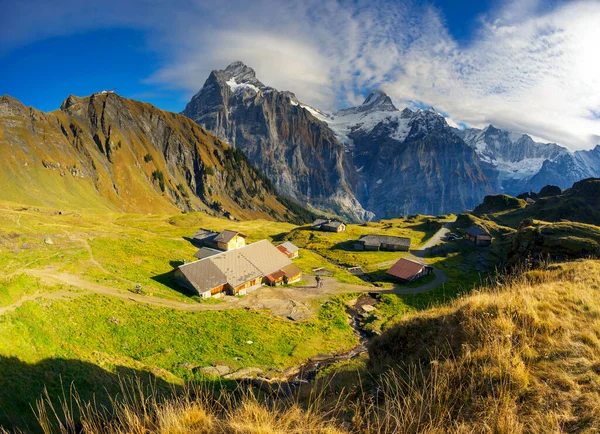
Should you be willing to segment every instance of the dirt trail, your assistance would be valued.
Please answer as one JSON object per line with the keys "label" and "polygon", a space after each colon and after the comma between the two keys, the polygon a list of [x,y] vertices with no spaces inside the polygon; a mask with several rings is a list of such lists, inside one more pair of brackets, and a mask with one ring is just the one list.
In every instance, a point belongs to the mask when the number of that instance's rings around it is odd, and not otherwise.
{"label": "dirt trail", "polygon": [[[315,314],[310,302],[332,295],[350,292],[388,293],[400,295],[428,292],[444,284],[447,280],[447,275],[441,270],[434,268],[435,279],[431,282],[412,288],[398,286],[390,289],[384,289],[373,286],[349,284],[338,282],[335,278],[322,276],[323,287],[317,288],[314,276],[306,275],[307,285],[300,287],[264,287],[241,298],[233,297],[224,297],[223,302],[216,304],[189,303],[152,296],[147,296],[118,289],[85,280],[73,274],[61,272],[53,268],[39,269],[23,269],[17,270],[37,277],[47,282],[63,284],[98,294],[161,307],[193,312],[208,311],[216,311],[239,308],[262,310],[269,310],[274,315],[297,320],[305,320]],[[47,299],[59,299],[81,293],[66,290],[42,294],[36,294],[25,296],[13,304],[0,308],[0,315],[17,308],[27,301],[33,301],[40,298]],[[426,250],[442,242],[442,238],[450,231],[451,221],[430,238],[419,250],[411,252],[414,259],[423,258]],[[95,258],[87,240],[69,236],[71,240],[81,242],[89,253],[90,261],[104,272],[122,281],[133,284],[133,282],[109,272]],[[390,260],[390,264],[382,263],[381,267],[395,263]]]}
{"label": "dirt trail", "polygon": [[235,303],[211,304],[204,304],[196,303],[192,304],[151,296],[146,296],[102,285],[97,283],[84,280],[73,274],[65,273],[50,268],[48,269],[35,269],[25,270],[26,273],[51,283],[57,283],[64,284],[89,291],[98,294],[115,297],[132,301],[153,305],[187,311],[216,310],[220,310],[229,308],[233,308]]}
{"label": "dirt trail", "polygon": [[63,290],[54,292],[46,293],[36,293],[24,296],[14,303],[6,306],[0,307],[0,317],[8,312],[15,310],[24,304],[25,302],[30,301],[41,300],[39,299],[48,300],[71,299],[78,296],[83,295],[83,292],[79,292],[70,290]]}

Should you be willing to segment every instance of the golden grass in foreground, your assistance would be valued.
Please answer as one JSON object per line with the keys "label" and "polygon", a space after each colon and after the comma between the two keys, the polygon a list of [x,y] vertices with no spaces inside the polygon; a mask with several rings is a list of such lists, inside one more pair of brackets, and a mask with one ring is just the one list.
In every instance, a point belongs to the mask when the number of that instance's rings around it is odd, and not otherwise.
{"label": "golden grass in foreground", "polygon": [[[108,417],[82,404],[82,433],[137,433],[390,433],[599,433],[600,428],[600,262],[588,260],[553,266],[506,279],[445,306],[431,309],[408,317],[371,344],[369,366],[375,377],[375,387],[368,380],[362,387],[363,392],[342,397],[333,396],[308,406],[289,399],[258,399],[250,393],[239,395],[226,394],[216,399],[204,394],[189,394],[165,402],[140,396],[136,402],[115,403],[115,409]],[[49,426],[48,411],[40,407],[42,426]],[[74,432],[66,426],[62,433]]]}
{"label": "golden grass in foreground", "polygon": [[[384,403],[372,411],[377,414],[388,413],[380,432],[417,432],[546,433],[575,432],[600,433],[600,261],[581,261],[574,263],[557,265],[513,277],[455,302],[449,306],[429,310],[406,319],[373,343],[370,349],[370,364],[373,370],[386,373],[383,381],[386,391]],[[390,371],[389,366],[401,368]]]}

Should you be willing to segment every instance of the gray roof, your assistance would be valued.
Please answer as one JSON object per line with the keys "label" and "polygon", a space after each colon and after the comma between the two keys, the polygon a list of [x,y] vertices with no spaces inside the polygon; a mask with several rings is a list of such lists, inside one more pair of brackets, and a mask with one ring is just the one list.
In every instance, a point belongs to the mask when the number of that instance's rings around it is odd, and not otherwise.
{"label": "gray roof", "polygon": [[224,230],[219,234],[215,237],[214,241],[217,242],[222,242],[227,243],[233,239],[234,237],[238,235],[244,238],[248,238],[247,237],[246,235],[236,231],[228,230]]}
{"label": "gray roof", "polygon": [[199,293],[203,293],[209,291],[214,288],[223,285],[227,283],[227,277],[213,262],[207,259],[205,259],[185,264],[179,267],[180,271],[191,284],[197,289]]}
{"label": "gray roof", "polygon": [[219,255],[208,258],[206,260],[213,262],[226,277],[227,281],[232,287],[237,287],[254,279],[265,276],[252,262],[251,263],[239,249],[236,249]]}
{"label": "gray roof", "polygon": [[203,259],[212,256],[222,253],[222,251],[206,247],[203,247],[194,254],[195,257],[199,259]]}
{"label": "gray roof", "polygon": [[238,249],[223,252],[180,266],[179,269],[190,282],[201,293],[208,291],[216,287],[228,283],[232,286],[236,287],[255,279],[278,271],[293,262],[267,240],[262,240]]}
{"label": "gray roof", "polygon": [[477,237],[481,235],[486,235],[491,236],[486,230],[479,226],[474,225],[466,230],[466,233],[474,237]]}
{"label": "gray roof", "polygon": [[215,232],[203,229],[199,229],[193,237],[194,240],[201,241],[213,241],[214,239],[218,234]]}
{"label": "gray roof", "polygon": [[323,226],[335,228],[341,227],[339,226],[344,225],[344,223],[339,221],[330,221],[323,225]]}
{"label": "gray roof", "polygon": [[288,277],[292,277],[302,273],[302,271],[297,265],[292,263],[292,264],[282,268],[281,270],[287,278]]}
{"label": "gray roof", "polygon": [[319,226],[324,224],[328,222],[328,220],[326,219],[316,219],[312,224],[312,226]]}
{"label": "gray roof", "polygon": [[358,240],[366,245],[372,245],[374,246],[384,244],[395,245],[402,246],[410,248],[411,242],[410,238],[392,236],[376,235],[364,235]]}
{"label": "gray roof", "polygon": [[293,253],[299,251],[299,247],[296,246],[292,243],[288,241],[281,244],[288,252]]}
{"label": "gray roof", "polygon": [[266,240],[262,240],[248,245],[242,248],[237,250],[265,275],[267,275],[280,270],[284,267],[292,263],[292,261],[284,254],[277,249],[273,244]]}

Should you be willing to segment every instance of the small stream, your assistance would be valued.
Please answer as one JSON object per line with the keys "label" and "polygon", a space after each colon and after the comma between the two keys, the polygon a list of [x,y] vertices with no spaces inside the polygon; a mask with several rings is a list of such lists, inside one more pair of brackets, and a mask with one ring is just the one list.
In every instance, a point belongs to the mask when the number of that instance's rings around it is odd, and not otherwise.
{"label": "small stream", "polygon": [[374,297],[368,294],[364,294],[359,297],[355,306],[347,306],[345,310],[348,317],[348,322],[359,341],[359,345],[347,351],[335,354],[319,355],[313,357],[308,361],[293,368],[287,369],[279,380],[283,380],[292,383],[305,383],[313,381],[319,371],[333,364],[344,361],[353,359],[366,352],[368,344],[373,336],[362,328],[360,323],[361,315],[359,312],[360,306],[367,304],[374,305]]}

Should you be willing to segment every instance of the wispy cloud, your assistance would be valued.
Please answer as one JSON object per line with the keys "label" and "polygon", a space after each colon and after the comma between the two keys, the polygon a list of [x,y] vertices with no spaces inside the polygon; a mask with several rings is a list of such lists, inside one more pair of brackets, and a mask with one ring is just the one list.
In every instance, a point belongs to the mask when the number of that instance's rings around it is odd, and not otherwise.
{"label": "wispy cloud", "polygon": [[489,123],[518,132],[527,132],[548,141],[558,142],[573,149],[588,148],[600,141],[600,57],[596,54],[600,41],[600,1],[574,1],[549,9],[539,0],[511,1],[479,18],[478,31],[467,45],[455,41],[446,27],[441,10],[416,1],[316,0],[289,2],[270,0],[212,2],[193,0],[143,2],[134,0],[87,1],[82,12],[80,2],[68,0],[53,4],[52,11],[42,2],[8,2],[0,27],[0,39],[6,48],[51,35],[110,26],[136,27],[147,30],[150,43],[165,59],[164,67],[149,76],[148,80],[158,85],[185,89],[191,94],[199,89],[212,69],[221,68],[238,59],[255,68],[260,79],[267,84],[294,92],[304,102],[328,109],[360,103],[365,93],[376,86],[386,90],[399,106],[410,101],[433,106],[457,122],[480,127]]}

